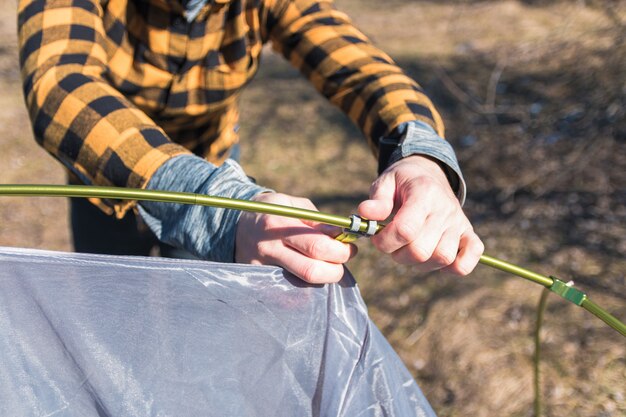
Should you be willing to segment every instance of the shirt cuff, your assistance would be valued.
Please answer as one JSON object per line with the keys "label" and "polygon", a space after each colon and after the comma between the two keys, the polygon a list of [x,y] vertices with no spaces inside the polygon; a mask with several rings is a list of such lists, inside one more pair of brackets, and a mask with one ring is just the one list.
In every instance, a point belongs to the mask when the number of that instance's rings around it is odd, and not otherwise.
{"label": "shirt cuff", "polygon": [[387,152],[387,161],[379,161],[379,172],[383,170],[387,167],[400,160],[412,155],[423,155],[428,156],[436,160],[443,169],[454,192],[462,205],[464,204],[466,197],[466,184],[453,148],[450,143],[443,139],[436,133],[432,127],[425,123],[418,121],[411,121],[400,125],[396,130],[397,134],[397,138],[382,138],[380,141],[381,146],[391,150]]}
{"label": "shirt cuff", "polygon": [[[241,212],[237,210],[203,206],[141,201],[138,206],[141,217],[160,240],[173,246],[185,249],[199,258],[221,262],[234,262],[236,228]],[[273,191],[256,184],[248,178],[237,162],[229,159],[218,167],[201,158],[191,155],[182,155],[171,159],[159,167],[148,183],[146,189],[195,193],[207,195],[248,200],[261,193]]]}

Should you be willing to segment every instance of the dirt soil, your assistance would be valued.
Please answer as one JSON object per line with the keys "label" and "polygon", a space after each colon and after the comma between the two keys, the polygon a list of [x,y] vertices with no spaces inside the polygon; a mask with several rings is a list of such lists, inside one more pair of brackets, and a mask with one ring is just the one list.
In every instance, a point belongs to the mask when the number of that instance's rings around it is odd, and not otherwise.
{"label": "dirt soil", "polygon": [[[457,150],[469,190],[465,209],[486,245],[487,253],[540,272],[576,282],[592,299],[626,321],[626,4],[618,1],[426,1],[388,0],[383,8],[374,0],[335,0],[363,30],[425,88],[443,114],[447,124],[447,138]],[[349,263],[375,321],[411,371],[440,416],[533,416],[533,333],[541,287],[481,265],[465,280],[441,273],[418,274],[380,254],[366,241],[359,243],[360,255]],[[261,71],[242,98],[243,165],[251,176],[274,189],[311,198],[321,210],[348,215],[364,197],[375,174],[375,163],[359,133],[342,114],[327,104],[295,71],[268,50]],[[581,309],[550,295],[542,332],[541,391],[545,416],[626,417],[626,344],[621,336]],[[33,140],[21,93],[16,49],[15,0],[0,0],[0,107],[0,183],[64,183],[63,170]],[[1,198],[0,203],[0,245],[71,251],[65,200],[56,199]]]}

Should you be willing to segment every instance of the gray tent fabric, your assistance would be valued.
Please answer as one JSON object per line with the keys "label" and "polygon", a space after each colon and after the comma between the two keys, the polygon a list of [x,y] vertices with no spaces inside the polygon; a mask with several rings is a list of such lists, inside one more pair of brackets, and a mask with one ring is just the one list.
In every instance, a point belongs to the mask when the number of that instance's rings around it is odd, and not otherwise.
{"label": "gray tent fabric", "polygon": [[103,256],[0,247],[0,416],[234,416],[238,417],[255,416],[410,416],[429,417],[436,416],[407,369],[369,318],[355,281],[348,271],[338,285],[308,286],[279,268],[271,267],[156,258]]}

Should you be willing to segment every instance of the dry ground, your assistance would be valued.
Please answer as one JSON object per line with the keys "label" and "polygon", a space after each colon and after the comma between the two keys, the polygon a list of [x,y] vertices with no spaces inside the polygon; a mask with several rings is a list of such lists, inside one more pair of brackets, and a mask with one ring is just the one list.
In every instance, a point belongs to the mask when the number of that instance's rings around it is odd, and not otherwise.
{"label": "dry ground", "polygon": [[[626,25],[626,6],[618,1],[426,1],[388,0],[384,7],[372,0],[335,0],[339,7],[349,12],[357,24],[426,88],[444,115],[448,128],[447,136],[457,150],[470,189],[466,209],[489,253],[544,273],[575,280],[592,298],[626,320]],[[540,289],[534,284],[479,266],[471,276],[462,280],[439,273],[420,275],[376,253],[367,242],[362,242],[359,256],[349,265],[358,280],[373,319],[395,347],[441,416],[532,416],[532,334]],[[325,211],[348,215],[366,194],[376,166],[357,131],[279,58],[267,53],[262,70],[243,97],[243,163],[250,174],[273,188],[312,198]],[[542,388],[546,416],[626,416],[626,342],[583,310],[550,297],[543,333]],[[14,0],[0,0],[0,89],[0,107],[0,183],[63,182],[63,171],[33,142],[21,95],[16,61]],[[0,245],[70,250],[65,205],[63,200],[3,198],[0,202]]]}

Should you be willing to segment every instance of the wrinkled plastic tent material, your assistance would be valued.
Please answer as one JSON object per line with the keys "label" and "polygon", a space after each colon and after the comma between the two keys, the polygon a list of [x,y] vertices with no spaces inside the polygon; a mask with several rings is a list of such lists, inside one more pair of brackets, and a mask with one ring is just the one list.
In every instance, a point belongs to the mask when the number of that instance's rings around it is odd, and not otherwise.
{"label": "wrinkled plastic tent material", "polygon": [[355,282],[348,271],[339,285],[307,286],[278,268],[155,258],[103,256],[5,248],[0,248],[0,416],[287,416],[435,416],[411,375],[369,318]]}

